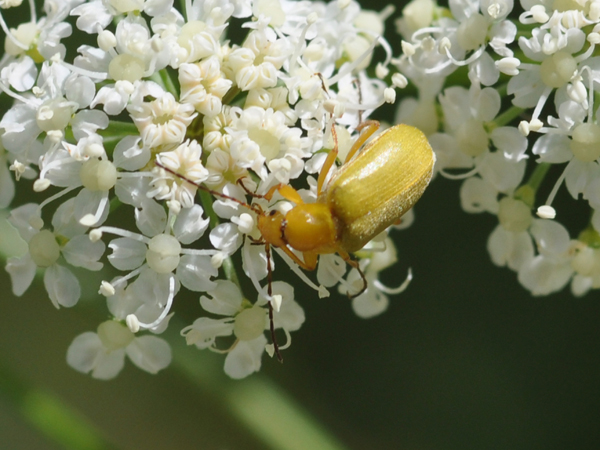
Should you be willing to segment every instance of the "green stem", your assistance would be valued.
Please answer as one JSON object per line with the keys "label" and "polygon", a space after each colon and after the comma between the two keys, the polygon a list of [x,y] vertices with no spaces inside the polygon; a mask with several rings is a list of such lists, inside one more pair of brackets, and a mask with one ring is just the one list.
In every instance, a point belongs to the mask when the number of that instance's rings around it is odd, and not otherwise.
{"label": "green stem", "polygon": [[128,122],[115,121],[111,120],[107,129],[103,130],[98,130],[98,132],[101,136],[109,138],[122,137],[129,135],[139,135],[139,131],[134,123]]}
{"label": "green stem", "polygon": [[167,70],[168,69],[163,69],[158,72],[153,73],[149,78],[153,81],[158,84],[166,91],[172,94],[175,98],[179,98],[178,90],[172,80]]}
{"label": "green stem", "polygon": [[167,91],[174,95],[177,98],[179,98],[179,92],[169,73],[167,69],[162,69],[159,73],[165,87]]}
{"label": "green stem", "polygon": [[212,196],[207,192],[203,190],[199,189],[198,191],[200,195],[201,203],[204,209],[205,214],[206,214],[210,221],[209,225],[211,229],[215,228],[220,222],[220,221],[214,210],[212,206],[213,200]]}
{"label": "green stem", "polygon": [[526,184],[533,189],[536,193],[539,188],[547,173],[551,166],[551,164],[547,163],[539,163],[530,177]]}
{"label": "green stem", "polygon": [[531,208],[535,205],[535,196],[547,173],[550,168],[550,164],[546,163],[539,163],[525,184],[515,191],[514,198],[523,202]]}
{"label": "green stem", "polygon": [[496,117],[493,121],[494,128],[504,126],[510,123],[515,119],[521,115],[525,110],[525,109],[516,106],[512,106]]}
{"label": "green stem", "polygon": [[223,265],[222,265],[226,278],[236,284],[240,289],[241,291],[241,286],[238,278],[236,269],[231,258],[232,257],[228,257],[223,261]]}
{"label": "green stem", "polygon": [[158,72],[154,72],[153,74],[148,77],[149,79],[157,84],[165,90],[167,90],[162,78]]}
{"label": "green stem", "polygon": [[550,167],[550,164],[546,163],[539,163],[536,167],[526,184],[519,187],[514,194],[514,198],[522,201],[530,207],[533,208],[535,204],[535,200],[536,194]]}
{"label": "green stem", "polygon": [[109,214],[114,212],[116,210],[121,206],[122,206],[122,201],[121,203],[120,199],[116,196],[112,198],[109,203]]}
{"label": "green stem", "polygon": [[228,105],[232,104],[233,100],[237,95],[237,94],[241,92],[239,88],[235,87],[232,87],[225,95],[222,100],[222,104],[224,105]]}

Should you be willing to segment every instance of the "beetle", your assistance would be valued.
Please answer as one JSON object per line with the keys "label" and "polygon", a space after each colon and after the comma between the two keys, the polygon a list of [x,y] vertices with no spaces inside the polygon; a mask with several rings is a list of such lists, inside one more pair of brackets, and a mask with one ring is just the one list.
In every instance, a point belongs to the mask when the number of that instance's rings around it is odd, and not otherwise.
{"label": "beetle", "polygon": [[[286,214],[276,210],[265,211],[259,204],[247,203],[199,185],[163,165],[157,160],[156,165],[178,177],[216,196],[234,201],[255,212],[257,216],[257,226],[262,238],[254,243],[265,245],[268,271],[268,293],[271,297],[270,245],[279,248],[303,269],[311,271],[317,267],[318,255],[337,253],[349,264],[358,270],[363,280],[363,288],[350,297],[356,297],[367,289],[367,280],[357,261],[350,257],[350,252],[355,252],[388,227],[399,220],[420,198],[432,178],[435,156],[424,134],[415,127],[403,124],[393,126],[368,143],[356,157],[352,158],[379,126],[378,121],[365,121],[357,129],[363,131],[348,153],[346,161],[332,177],[324,189],[326,179],[338,155],[337,137],[333,126],[334,147],[328,154],[317,180],[317,200],[313,203],[305,203],[298,192],[288,184],[279,184],[272,187],[262,196],[247,190],[240,179],[239,183],[250,196],[271,201],[276,191],[285,199],[295,204]],[[277,356],[281,359],[275,339],[272,318],[272,307],[269,301],[272,339]],[[293,250],[303,253],[301,259]]]}
{"label": "beetle", "polygon": [[[288,185],[275,185],[263,197],[270,201],[275,192],[296,205],[286,214],[276,211],[259,215],[257,225],[265,242],[281,249],[297,264],[308,271],[316,269],[318,254],[337,253],[347,262],[360,271],[357,263],[349,257],[349,253],[358,251],[373,238],[394,223],[416,203],[431,180],[435,156],[424,134],[415,127],[402,124],[390,128],[366,145],[356,158],[351,159],[368,138],[379,128],[379,122],[367,121],[359,126],[359,130],[366,128],[351,148],[346,158],[347,162],[335,174],[324,189],[325,180],[337,157],[338,149],[336,144],[330,152],[319,175],[317,186],[317,202],[305,203],[295,189]],[[366,288],[366,280],[363,274],[364,288],[352,297],[359,296]],[[303,260],[298,257],[291,249],[302,252]]]}

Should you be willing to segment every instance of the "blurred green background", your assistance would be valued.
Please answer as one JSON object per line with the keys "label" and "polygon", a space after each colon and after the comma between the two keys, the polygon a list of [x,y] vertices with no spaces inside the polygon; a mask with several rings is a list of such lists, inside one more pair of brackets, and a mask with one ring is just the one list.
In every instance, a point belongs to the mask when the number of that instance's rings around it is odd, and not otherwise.
{"label": "blurred green background", "polygon": [[[576,299],[567,292],[534,299],[517,282],[515,273],[493,266],[486,251],[486,240],[498,221],[490,215],[468,215],[459,210],[458,183],[437,178],[416,207],[416,221],[410,229],[394,233],[401,262],[383,275],[387,285],[397,286],[411,266],[415,278],[405,293],[392,298],[389,310],[381,316],[367,321],[355,317],[348,299],[334,292],[330,299],[319,299],[292,276],[297,299],[305,309],[308,321],[293,336],[293,347],[284,352],[284,365],[264,357],[262,372],[242,381],[230,381],[222,371],[223,357],[186,347],[180,338],[172,366],[154,377],[127,364],[118,379],[104,383],[73,371],[65,362],[66,349],[77,334],[91,330],[108,317],[94,281],[87,289],[87,299],[71,309],[54,310],[39,279],[21,299],[11,295],[8,275],[0,270],[0,450],[99,449],[224,449],[336,449],[477,450],[600,449],[600,362],[599,293]],[[558,217],[579,225],[586,219],[564,196],[557,201]],[[197,294],[177,300],[197,308]],[[385,3],[368,4],[370,8],[381,9]],[[28,200],[19,196],[14,204],[19,205]]]}

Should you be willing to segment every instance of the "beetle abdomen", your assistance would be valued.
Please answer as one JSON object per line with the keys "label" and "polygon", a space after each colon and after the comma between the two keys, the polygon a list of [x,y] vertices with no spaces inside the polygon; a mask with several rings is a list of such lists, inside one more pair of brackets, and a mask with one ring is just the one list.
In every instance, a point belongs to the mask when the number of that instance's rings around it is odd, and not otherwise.
{"label": "beetle abdomen", "polygon": [[432,176],[435,156],[424,134],[416,128],[408,125],[396,125],[383,133],[364,147],[355,159],[343,165],[329,183],[322,201],[328,205],[341,227],[341,246],[344,250],[352,252],[358,250],[374,237],[396,221],[414,205],[426,188]]}

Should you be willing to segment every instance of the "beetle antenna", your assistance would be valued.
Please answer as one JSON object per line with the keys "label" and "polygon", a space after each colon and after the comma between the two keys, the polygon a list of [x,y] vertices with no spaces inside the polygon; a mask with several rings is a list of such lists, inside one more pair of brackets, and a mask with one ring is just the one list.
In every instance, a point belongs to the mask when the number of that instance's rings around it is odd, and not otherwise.
{"label": "beetle antenna", "polygon": [[[274,352],[281,363],[283,362],[283,359],[279,349],[275,333],[273,314],[273,308],[271,300],[269,300],[269,312],[270,330],[272,343],[274,348]],[[268,282],[268,294],[271,299],[272,297],[272,282],[271,257],[270,246],[267,242],[265,245],[265,251],[267,260]]]}
{"label": "beetle antenna", "polygon": [[322,88],[328,98],[330,98],[329,92],[324,79],[323,75],[319,72],[316,73],[316,74],[319,78],[321,81]]}
{"label": "beetle antenna", "polygon": [[[236,198],[219,192],[206,187],[171,169],[167,167],[157,160],[154,164],[167,172],[181,179],[214,196],[229,200],[239,204],[253,211],[258,214],[261,213],[252,205],[241,201]],[[248,193],[247,189],[243,188],[247,191]]]}
{"label": "beetle antenna", "polygon": [[[360,83],[358,79],[359,78],[354,78],[353,83],[356,87],[358,92],[358,104],[361,105],[362,103],[362,92]],[[358,115],[359,123],[360,125],[363,121],[362,116],[362,112],[364,112],[360,109],[358,111]]]}

